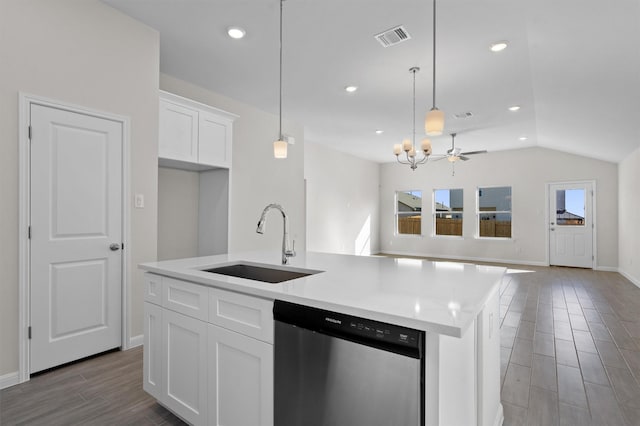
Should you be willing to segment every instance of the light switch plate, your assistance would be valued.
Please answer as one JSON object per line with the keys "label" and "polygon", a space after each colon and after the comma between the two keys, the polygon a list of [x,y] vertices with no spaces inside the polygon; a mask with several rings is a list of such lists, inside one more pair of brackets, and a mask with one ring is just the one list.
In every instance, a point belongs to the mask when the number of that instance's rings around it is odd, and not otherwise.
{"label": "light switch plate", "polygon": [[134,199],[135,208],[144,208],[144,195],[142,194],[135,194],[135,201]]}

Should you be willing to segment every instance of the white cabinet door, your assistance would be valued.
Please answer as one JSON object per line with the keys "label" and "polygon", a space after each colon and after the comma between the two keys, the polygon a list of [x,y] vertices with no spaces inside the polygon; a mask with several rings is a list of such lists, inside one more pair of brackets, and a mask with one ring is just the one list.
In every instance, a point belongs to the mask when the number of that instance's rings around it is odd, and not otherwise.
{"label": "white cabinet door", "polygon": [[197,163],[198,159],[198,137],[199,117],[198,110],[189,108],[160,98],[160,103],[159,120],[160,124],[159,135],[159,157],[193,163]]}
{"label": "white cabinet door", "polygon": [[230,168],[231,164],[231,158],[232,122],[220,116],[204,111],[200,111],[199,116],[199,134],[198,163],[203,164],[210,165],[219,167]]}
{"label": "white cabinet door", "polygon": [[148,302],[144,302],[144,335],[143,378],[143,389],[157,399],[161,400],[162,390],[162,307]]}
{"label": "white cabinet door", "polygon": [[208,325],[209,366],[209,425],[216,426],[244,426],[249,425],[256,426],[273,425],[273,345],[213,325]]}
{"label": "white cabinet door", "polygon": [[163,389],[161,401],[171,410],[188,422],[194,425],[207,425],[207,323],[164,308],[162,312],[163,370]]}

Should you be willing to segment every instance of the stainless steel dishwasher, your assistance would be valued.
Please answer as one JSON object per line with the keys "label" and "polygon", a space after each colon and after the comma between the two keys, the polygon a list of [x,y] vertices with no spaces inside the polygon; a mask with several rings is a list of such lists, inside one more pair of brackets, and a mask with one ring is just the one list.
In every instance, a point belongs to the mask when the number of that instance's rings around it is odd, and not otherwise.
{"label": "stainless steel dishwasher", "polygon": [[274,308],[275,330],[275,413],[275,426],[415,426],[424,425],[425,417],[424,407],[425,393],[424,332],[399,326],[275,300]]}

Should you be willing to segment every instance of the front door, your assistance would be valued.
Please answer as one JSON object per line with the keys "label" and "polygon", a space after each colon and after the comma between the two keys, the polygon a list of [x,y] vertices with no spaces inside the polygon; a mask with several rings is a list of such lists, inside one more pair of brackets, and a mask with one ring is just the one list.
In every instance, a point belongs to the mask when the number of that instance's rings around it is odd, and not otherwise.
{"label": "front door", "polygon": [[592,218],[593,206],[593,186],[591,182],[582,182],[580,183],[566,183],[550,184],[549,216],[550,220],[549,234],[550,248],[550,265],[593,268],[593,222]]}
{"label": "front door", "polygon": [[31,217],[30,264],[30,314],[31,324],[30,369],[32,373],[121,346],[122,238],[122,163],[123,123],[94,116],[31,103],[30,112],[31,137],[30,190]]}

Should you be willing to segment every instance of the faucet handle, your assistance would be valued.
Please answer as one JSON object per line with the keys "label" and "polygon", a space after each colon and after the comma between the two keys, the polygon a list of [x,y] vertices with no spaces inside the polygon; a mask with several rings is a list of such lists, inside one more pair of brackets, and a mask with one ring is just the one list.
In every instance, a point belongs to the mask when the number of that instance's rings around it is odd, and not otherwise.
{"label": "faucet handle", "polygon": [[295,240],[292,240],[292,247],[290,250],[286,250],[285,253],[286,257],[294,257],[296,256],[295,247]]}

